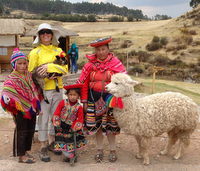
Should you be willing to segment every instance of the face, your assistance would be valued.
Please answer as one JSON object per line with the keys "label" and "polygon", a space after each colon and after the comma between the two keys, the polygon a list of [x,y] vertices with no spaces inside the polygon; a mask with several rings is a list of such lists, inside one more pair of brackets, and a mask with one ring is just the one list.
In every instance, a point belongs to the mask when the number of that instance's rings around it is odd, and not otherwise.
{"label": "face", "polygon": [[103,46],[96,47],[95,50],[96,54],[98,59],[103,61],[104,60],[108,57],[109,49],[107,45],[101,45]]}
{"label": "face", "polygon": [[14,70],[18,71],[18,72],[23,74],[27,71],[28,67],[28,61],[24,59],[20,59],[16,61],[16,69]]}
{"label": "face", "polygon": [[42,29],[44,30],[40,30],[39,33],[39,37],[42,44],[46,45],[50,45],[53,37],[53,32],[51,30],[47,29]]}
{"label": "face", "polygon": [[74,90],[70,90],[68,94],[67,94],[69,101],[74,102],[76,102],[79,98],[79,94]]}

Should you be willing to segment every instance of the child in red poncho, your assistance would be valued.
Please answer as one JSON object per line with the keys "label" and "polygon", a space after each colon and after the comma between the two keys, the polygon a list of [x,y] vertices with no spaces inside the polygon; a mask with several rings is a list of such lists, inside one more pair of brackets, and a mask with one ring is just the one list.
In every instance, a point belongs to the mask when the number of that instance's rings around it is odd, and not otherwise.
{"label": "child in red poncho", "polygon": [[24,53],[20,52],[16,47],[11,57],[11,64],[14,70],[9,75],[5,81],[3,87],[1,95],[1,105],[5,111],[11,113],[16,126],[15,128],[13,146],[13,155],[19,157],[19,162],[26,163],[34,163],[35,159],[27,152],[31,150],[33,136],[35,129],[36,116],[40,111],[40,104],[38,92],[33,82],[31,73],[28,72],[28,60]]}
{"label": "child in red poncho", "polygon": [[76,153],[76,149],[80,149],[81,147],[85,146],[86,142],[85,138],[82,131],[84,119],[83,113],[83,109],[82,105],[77,101],[80,97],[81,90],[82,84],[76,84],[74,85],[65,86],[63,87],[67,90],[66,94],[68,98],[69,99],[62,100],[57,107],[57,108],[53,116],[53,124],[55,128],[55,139],[54,150],[57,151],[62,151],[62,152],[65,157],[64,161],[69,161],[71,165],[72,164],[76,161],[77,157]]}

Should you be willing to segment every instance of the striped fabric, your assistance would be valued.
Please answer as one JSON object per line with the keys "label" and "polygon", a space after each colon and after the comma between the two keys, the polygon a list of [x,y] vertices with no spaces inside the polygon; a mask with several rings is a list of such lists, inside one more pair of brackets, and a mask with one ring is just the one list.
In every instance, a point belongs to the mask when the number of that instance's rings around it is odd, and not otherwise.
{"label": "striped fabric", "polygon": [[23,114],[25,119],[26,118],[31,119],[33,114],[34,116],[39,110],[40,112],[40,105],[39,96],[37,92],[37,90],[32,80],[31,75],[28,71],[25,75],[21,74],[16,71],[13,71],[8,77],[4,84],[1,96],[1,104],[4,110],[11,113],[12,114],[17,114],[20,110]]}

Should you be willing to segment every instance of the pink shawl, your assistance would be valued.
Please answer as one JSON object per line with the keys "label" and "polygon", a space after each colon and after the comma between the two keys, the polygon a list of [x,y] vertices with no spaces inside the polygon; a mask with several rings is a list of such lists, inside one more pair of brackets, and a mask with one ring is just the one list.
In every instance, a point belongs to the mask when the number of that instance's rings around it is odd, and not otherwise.
{"label": "pink shawl", "polygon": [[78,81],[76,82],[80,83],[84,83],[84,82],[91,71],[95,71],[97,70],[103,72],[107,70],[113,71],[115,73],[126,73],[126,70],[124,66],[120,60],[111,53],[109,53],[107,58],[103,61],[98,60],[96,56],[96,54],[86,55],[87,59],[88,57],[89,62],[85,64],[82,70],[82,72]]}

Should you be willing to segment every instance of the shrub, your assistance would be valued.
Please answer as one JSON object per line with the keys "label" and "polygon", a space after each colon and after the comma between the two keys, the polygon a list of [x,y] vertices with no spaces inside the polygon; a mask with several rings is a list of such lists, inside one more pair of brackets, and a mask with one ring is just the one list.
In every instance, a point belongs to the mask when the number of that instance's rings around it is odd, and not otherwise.
{"label": "shrub", "polygon": [[138,54],[138,58],[140,62],[145,62],[149,61],[149,57],[153,55],[145,51],[138,51],[137,56]]}
{"label": "shrub", "polygon": [[124,18],[123,17],[113,16],[109,18],[108,21],[111,22],[123,22],[124,20]]}
{"label": "shrub", "polygon": [[191,35],[197,35],[197,34],[196,30],[190,30],[189,33]]}
{"label": "shrub", "polygon": [[162,47],[160,43],[158,42],[152,42],[146,45],[146,49],[149,51],[154,51],[160,49]]}
{"label": "shrub", "polygon": [[160,42],[161,44],[165,46],[166,45],[168,44],[168,40],[167,37],[161,37]]}
{"label": "shrub", "polygon": [[183,61],[181,59],[177,58],[172,60],[171,60],[167,63],[170,65],[178,65],[183,64]]}
{"label": "shrub", "polygon": [[159,55],[161,56],[156,56],[150,63],[157,66],[163,66],[168,64],[169,60],[169,58],[165,56]]}
{"label": "shrub", "polygon": [[87,17],[87,21],[90,22],[96,22],[97,20],[96,21],[96,16],[92,14],[89,14]]}
{"label": "shrub", "polygon": [[185,35],[183,36],[182,37],[183,43],[187,44],[188,45],[192,43],[193,41],[193,37],[189,35]]}
{"label": "shrub", "polygon": [[152,40],[152,42],[159,42],[160,40],[161,39],[157,36],[154,36]]}
{"label": "shrub", "polygon": [[136,66],[131,66],[133,67],[129,68],[128,72],[129,74],[142,73],[144,72],[144,66],[140,65],[134,65]]}
{"label": "shrub", "polygon": [[130,40],[123,40],[125,41],[121,44],[121,48],[127,48],[131,46],[132,45],[132,41]]}
{"label": "shrub", "polygon": [[135,19],[134,18],[133,15],[129,15],[127,18],[128,21],[131,22]]}

